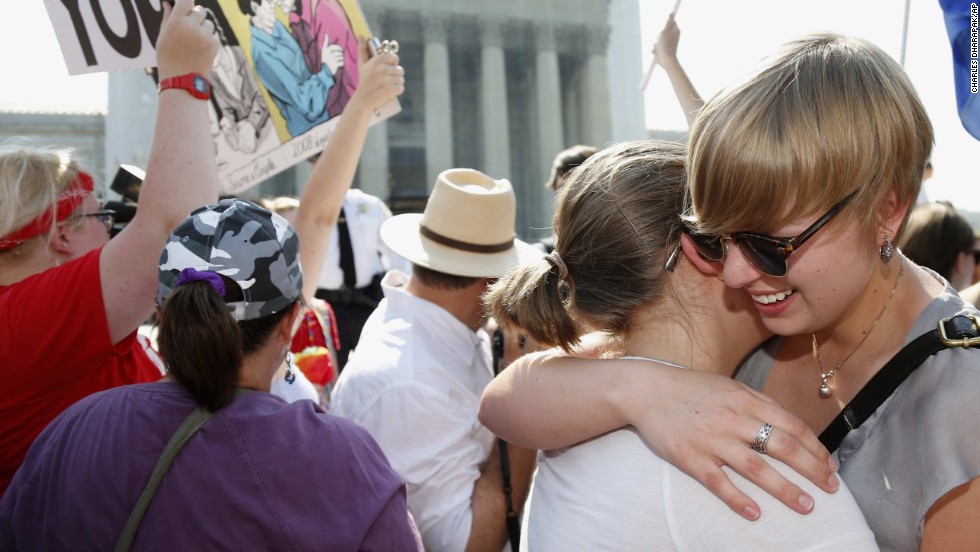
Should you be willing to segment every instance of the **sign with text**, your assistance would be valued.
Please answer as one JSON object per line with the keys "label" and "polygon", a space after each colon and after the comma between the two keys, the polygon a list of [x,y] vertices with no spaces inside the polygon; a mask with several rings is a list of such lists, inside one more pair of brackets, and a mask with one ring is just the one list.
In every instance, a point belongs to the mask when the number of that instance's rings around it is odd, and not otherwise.
{"label": "sign with text", "polygon": [[[211,127],[217,159],[219,183],[223,194],[237,194],[323,150],[358,82],[358,42],[372,37],[356,0],[197,0],[197,4],[211,12],[221,43],[211,74]],[[162,19],[161,0],[45,0],[70,74],[76,74],[156,66],[155,47]],[[372,125],[401,111],[397,100],[376,111]]]}
{"label": "sign with text", "polygon": [[45,0],[49,16],[54,26],[68,70],[71,75],[129,68],[155,66],[155,44],[163,14],[160,0],[115,0],[104,2],[97,0]]}

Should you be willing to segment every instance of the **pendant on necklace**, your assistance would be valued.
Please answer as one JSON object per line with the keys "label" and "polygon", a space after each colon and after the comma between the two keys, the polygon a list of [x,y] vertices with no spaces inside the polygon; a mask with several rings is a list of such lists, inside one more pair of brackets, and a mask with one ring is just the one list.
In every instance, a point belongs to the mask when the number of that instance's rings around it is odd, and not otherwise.
{"label": "pendant on necklace", "polygon": [[821,380],[821,385],[819,389],[819,393],[821,398],[826,398],[831,397],[832,391],[828,384],[828,380],[836,374],[836,370],[828,373],[821,372],[820,376]]}

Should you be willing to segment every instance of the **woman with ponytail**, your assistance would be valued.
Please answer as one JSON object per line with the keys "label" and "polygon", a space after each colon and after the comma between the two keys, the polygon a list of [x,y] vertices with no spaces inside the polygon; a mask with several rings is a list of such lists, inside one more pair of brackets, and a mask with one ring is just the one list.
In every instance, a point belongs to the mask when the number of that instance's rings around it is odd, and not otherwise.
{"label": "woman with ponytail", "polygon": [[268,392],[274,374],[286,355],[302,305],[303,274],[299,262],[299,240],[285,219],[247,201],[229,199],[197,210],[171,233],[159,261],[158,303],[160,323],[158,343],[170,376],[164,381],[114,389],[85,398],[63,413],[38,437],[0,504],[0,550],[126,549],[225,550],[420,550],[418,535],[407,509],[405,485],[390,467],[378,446],[361,427],[327,414],[311,401],[286,402]]}
{"label": "woman with ponytail", "polygon": [[[744,296],[729,290],[717,275],[703,272],[686,258],[695,252],[682,237],[681,215],[685,209],[685,149],[679,144],[639,140],[609,147],[592,156],[567,178],[556,198],[555,231],[556,249],[542,260],[518,267],[500,279],[485,297],[496,320],[503,325],[526,333],[543,344],[562,348],[524,359],[522,377],[507,377],[505,383],[511,387],[535,376],[535,368],[559,360],[570,369],[568,353],[577,351],[583,336],[590,331],[604,332],[622,355],[622,361],[604,361],[611,365],[630,360],[661,368],[705,371],[730,376],[738,360],[769,335]],[[769,507],[763,522],[754,523],[732,512],[707,489],[651,452],[635,430],[627,427],[566,448],[541,452],[525,512],[522,550],[637,550],[641,549],[762,550],[877,550],[874,539],[847,489],[828,495],[781,463],[766,456],[756,457],[816,496],[820,507],[808,516],[799,516],[786,508]],[[742,488],[749,484],[732,472],[728,475]],[[497,414],[483,408],[481,422]],[[764,496],[763,505],[775,504],[775,498]],[[495,382],[493,393],[508,393]]]}

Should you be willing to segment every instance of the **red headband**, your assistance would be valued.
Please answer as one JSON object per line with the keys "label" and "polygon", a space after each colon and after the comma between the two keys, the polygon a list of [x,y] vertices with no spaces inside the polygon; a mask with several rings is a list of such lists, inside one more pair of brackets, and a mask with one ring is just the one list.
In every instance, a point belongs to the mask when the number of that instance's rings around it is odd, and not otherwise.
{"label": "red headband", "polygon": [[89,174],[80,171],[75,179],[57,198],[56,206],[50,206],[41,214],[23,227],[7,235],[0,238],[0,251],[5,251],[13,248],[32,238],[48,231],[52,224],[52,213],[56,208],[57,218],[56,222],[62,222],[80,205],[86,196],[94,191],[93,179]]}

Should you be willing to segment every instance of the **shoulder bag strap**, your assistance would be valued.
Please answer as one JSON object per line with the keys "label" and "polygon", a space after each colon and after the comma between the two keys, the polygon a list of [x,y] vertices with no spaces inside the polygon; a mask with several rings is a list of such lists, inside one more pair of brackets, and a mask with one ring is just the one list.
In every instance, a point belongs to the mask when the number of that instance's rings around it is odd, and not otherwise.
{"label": "shoulder bag strap", "polygon": [[940,320],[937,328],[920,336],[911,342],[900,351],[875,375],[820,435],[819,440],[831,452],[836,451],[847,434],[864,423],[901,384],[905,379],[929,357],[941,350],[950,347],[971,347],[980,346],[980,319],[974,315],[970,317],[960,315]]}
{"label": "shoulder bag strap", "polygon": [[[513,493],[509,460],[508,443],[504,440],[498,438],[498,447],[500,455],[501,470],[506,509],[505,523],[512,551],[517,551],[520,547],[521,521],[515,509],[512,493]],[[495,378],[501,372],[505,348],[503,331],[498,328],[493,333],[491,340],[492,363]]]}
{"label": "shoulder bag strap", "polygon": [[170,439],[156,464],[147,484],[132,511],[114,548],[114,552],[123,552],[129,550],[144,515],[162,479],[183,447],[211,416],[211,412],[199,407],[187,417]]}
{"label": "shoulder bag strap", "polygon": [[[144,515],[163,478],[178,454],[195,433],[206,423],[213,413],[199,406],[182,423],[171,437],[156,464],[147,484],[132,511],[114,548],[114,552],[124,552],[129,550]],[[236,398],[251,391],[244,388],[237,388],[234,395]]]}

